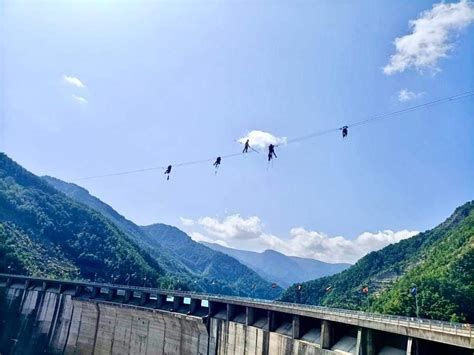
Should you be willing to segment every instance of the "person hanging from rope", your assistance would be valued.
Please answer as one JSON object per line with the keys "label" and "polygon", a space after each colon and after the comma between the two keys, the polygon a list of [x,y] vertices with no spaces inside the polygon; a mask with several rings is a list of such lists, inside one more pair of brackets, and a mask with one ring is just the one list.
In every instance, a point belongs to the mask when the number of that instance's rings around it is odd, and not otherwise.
{"label": "person hanging from rope", "polygon": [[242,152],[243,153],[248,153],[248,149],[250,148],[249,141],[249,139],[247,139],[245,143],[244,148]]}
{"label": "person hanging from rope", "polygon": [[215,173],[217,173],[217,171],[221,163],[221,158],[220,156],[216,158],[216,160],[213,165],[214,166],[216,170],[215,169]]}
{"label": "person hanging from rope", "polygon": [[270,162],[273,158],[273,157],[277,158],[277,156],[274,149],[276,147],[272,144],[270,144],[268,150],[269,148],[268,155],[268,161]]}
{"label": "person hanging from rope", "polygon": [[342,132],[342,136],[343,138],[347,137],[348,133],[348,126],[344,126],[341,128],[340,129]]}
{"label": "person hanging from rope", "polygon": [[171,179],[170,178],[170,174],[172,169],[172,165],[169,165],[165,171],[164,174],[168,175],[167,176],[167,180]]}

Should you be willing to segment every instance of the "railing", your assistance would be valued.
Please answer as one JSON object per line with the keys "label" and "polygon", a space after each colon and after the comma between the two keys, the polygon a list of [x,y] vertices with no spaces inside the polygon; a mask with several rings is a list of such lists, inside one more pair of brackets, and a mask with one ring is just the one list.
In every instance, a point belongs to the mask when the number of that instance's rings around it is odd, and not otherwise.
{"label": "railing", "polygon": [[58,280],[8,274],[0,274],[0,277],[5,278],[35,281],[76,286],[107,288],[113,288],[127,290],[133,290],[153,294],[164,294],[172,296],[185,297],[211,301],[221,301],[224,303],[229,303],[240,302],[250,306],[278,306],[288,310],[306,311],[323,313],[329,315],[342,316],[353,319],[373,321],[395,325],[403,325],[411,328],[422,329],[446,333],[472,337],[473,324],[441,321],[428,319],[366,312],[346,309],[336,308],[269,300],[237,296],[228,296],[190,291],[170,290],[135,286],[119,285],[84,281]]}

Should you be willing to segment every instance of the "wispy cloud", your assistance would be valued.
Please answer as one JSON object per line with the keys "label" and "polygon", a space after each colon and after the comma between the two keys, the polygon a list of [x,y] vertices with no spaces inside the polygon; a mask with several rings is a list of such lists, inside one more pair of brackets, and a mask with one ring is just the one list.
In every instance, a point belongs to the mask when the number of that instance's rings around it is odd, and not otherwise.
{"label": "wispy cloud", "polygon": [[248,139],[250,144],[252,147],[261,149],[265,148],[270,144],[278,145],[279,144],[286,144],[288,138],[284,137],[279,137],[272,134],[271,133],[258,130],[253,130],[245,136],[238,139],[238,143],[244,144]]}
{"label": "wispy cloud", "polygon": [[74,94],[72,94],[73,99],[77,101],[78,103],[83,104],[87,104],[88,102],[85,98]]}
{"label": "wispy cloud", "polygon": [[216,240],[212,238],[206,236],[198,232],[193,232],[189,234],[193,240],[199,242],[206,242],[211,243],[218,244],[225,247],[230,247],[229,244],[224,241],[220,240]]}
{"label": "wispy cloud", "polygon": [[191,237],[197,241],[213,242],[230,247],[258,251],[269,249],[276,250],[285,254],[316,259],[327,262],[346,262],[353,263],[369,252],[380,249],[388,245],[410,237],[418,233],[417,231],[410,231],[406,230],[396,231],[387,230],[375,232],[365,232],[353,239],[349,239],[342,236],[329,236],[323,233],[315,231],[309,231],[301,227],[292,228],[286,238],[282,238],[273,234],[265,232],[265,227],[259,217],[253,216],[245,218],[237,214],[220,219],[211,217],[204,217],[192,222],[195,228],[201,228],[201,233],[195,230],[190,233]]}
{"label": "wispy cloud", "polygon": [[180,217],[181,223],[185,226],[190,226],[194,225],[194,221],[192,219],[188,219],[183,217]]}
{"label": "wispy cloud", "polygon": [[398,92],[398,99],[400,102],[404,102],[414,100],[422,97],[425,94],[422,92],[418,93],[405,89],[403,89]]}
{"label": "wispy cloud", "polygon": [[63,81],[68,84],[79,88],[84,88],[86,87],[82,81],[79,78],[72,76],[63,75]]}
{"label": "wispy cloud", "polygon": [[396,49],[396,53],[390,57],[389,64],[382,69],[385,74],[390,75],[399,72],[403,72],[411,66],[421,72],[425,70],[435,73],[440,70],[438,66],[438,60],[447,56],[453,50],[455,37],[462,30],[474,22],[474,4],[469,0],[462,0],[457,3],[440,3],[434,4],[432,9],[422,12],[418,19],[409,21],[409,26],[411,30],[411,34],[396,38],[394,42]]}

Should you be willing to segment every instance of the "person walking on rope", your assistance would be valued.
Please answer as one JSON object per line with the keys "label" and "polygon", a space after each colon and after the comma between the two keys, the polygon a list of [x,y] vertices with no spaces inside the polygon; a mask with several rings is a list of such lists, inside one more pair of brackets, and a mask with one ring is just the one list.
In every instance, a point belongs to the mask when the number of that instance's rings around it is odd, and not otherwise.
{"label": "person walking on rope", "polygon": [[170,178],[170,174],[172,169],[172,165],[169,165],[165,171],[164,174],[168,175],[167,176],[167,182]]}
{"label": "person walking on rope", "polygon": [[249,139],[247,139],[245,143],[244,148],[242,152],[243,153],[248,153],[248,149],[250,148],[249,141]]}
{"label": "person walking on rope", "polygon": [[221,163],[221,158],[220,156],[218,157],[217,158],[213,165],[216,169],[218,169]]}
{"label": "person walking on rope", "polygon": [[273,158],[273,157],[277,158],[277,156],[274,150],[274,148],[275,148],[273,144],[271,144],[269,145],[268,158],[269,163]]}
{"label": "person walking on rope", "polygon": [[343,138],[347,137],[348,133],[348,126],[344,126],[341,128],[340,129],[342,132],[342,136]]}

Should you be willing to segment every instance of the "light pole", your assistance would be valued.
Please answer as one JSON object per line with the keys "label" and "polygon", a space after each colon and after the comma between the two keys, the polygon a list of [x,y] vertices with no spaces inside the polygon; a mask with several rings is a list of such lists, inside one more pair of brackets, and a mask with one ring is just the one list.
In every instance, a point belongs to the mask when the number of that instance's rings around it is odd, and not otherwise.
{"label": "light pole", "polygon": [[416,317],[419,318],[419,310],[417,294],[417,289],[416,285],[413,284],[411,289],[411,293],[414,297],[415,299],[416,313]]}
{"label": "light pole", "polygon": [[301,303],[301,294],[302,286],[299,282],[296,286],[296,303]]}

